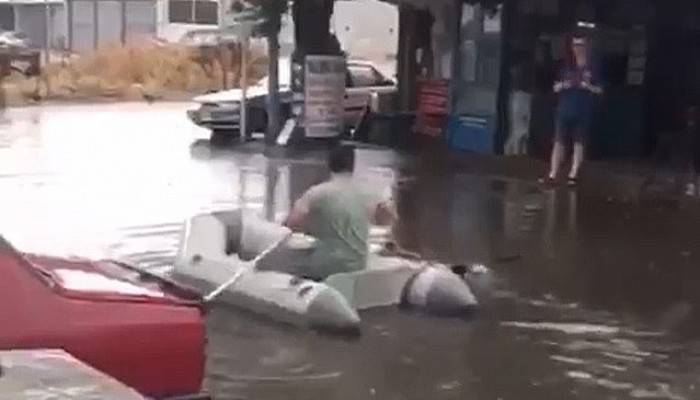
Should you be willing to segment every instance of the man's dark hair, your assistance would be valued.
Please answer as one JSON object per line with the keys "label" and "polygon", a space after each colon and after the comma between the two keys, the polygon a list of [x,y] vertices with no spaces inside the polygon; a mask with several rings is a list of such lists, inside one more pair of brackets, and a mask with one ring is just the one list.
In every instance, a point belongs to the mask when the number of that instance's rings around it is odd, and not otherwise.
{"label": "man's dark hair", "polygon": [[333,148],[330,152],[328,158],[328,168],[334,173],[353,172],[355,160],[354,146],[348,145],[341,145]]}

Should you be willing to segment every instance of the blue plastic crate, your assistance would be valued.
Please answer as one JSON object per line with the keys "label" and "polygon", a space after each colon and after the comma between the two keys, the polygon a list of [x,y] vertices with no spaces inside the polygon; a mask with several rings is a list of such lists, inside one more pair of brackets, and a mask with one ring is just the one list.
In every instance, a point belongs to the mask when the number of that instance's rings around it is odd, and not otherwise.
{"label": "blue plastic crate", "polygon": [[468,151],[483,154],[494,154],[494,139],[495,133],[493,127],[493,118],[473,115],[454,115],[449,117],[448,126],[448,146],[452,149]]}

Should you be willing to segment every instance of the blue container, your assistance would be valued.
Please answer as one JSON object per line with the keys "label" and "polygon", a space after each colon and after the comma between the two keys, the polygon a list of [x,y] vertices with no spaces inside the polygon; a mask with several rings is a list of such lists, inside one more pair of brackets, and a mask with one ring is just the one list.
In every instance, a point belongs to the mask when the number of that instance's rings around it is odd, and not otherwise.
{"label": "blue container", "polygon": [[448,128],[448,145],[450,149],[463,150],[483,154],[494,154],[494,139],[493,118],[489,117],[470,115],[453,115],[449,117]]}

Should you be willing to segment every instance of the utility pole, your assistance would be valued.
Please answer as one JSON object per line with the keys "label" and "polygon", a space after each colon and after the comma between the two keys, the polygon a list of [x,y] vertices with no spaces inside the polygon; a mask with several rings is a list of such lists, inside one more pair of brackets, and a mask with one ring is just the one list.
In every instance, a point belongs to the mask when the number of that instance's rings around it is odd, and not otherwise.
{"label": "utility pole", "polygon": [[120,17],[121,24],[120,22],[121,27],[120,32],[120,39],[122,46],[126,46],[127,40],[127,5],[126,0],[120,0]]}
{"label": "utility pole", "polygon": [[72,53],[73,50],[73,39],[74,41],[73,32],[73,0],[65,0],[66,10],[66,17],[67,37],[67,50]]}
{"label": "utility pole", "polygon": [[99,46],[99,0],[93,0],[93,48],[96,52]]}
{"label": "utility pole", "polygon": [[50,61],[50,52],[51,44],[52,28],[51,13],[49,0],[44,0],[45,22],[44,55],[44,65],[48,65]]}
{"label": "utility pole", "polygon": [[[248,122],[247,119],[248,115],[247,111],[247,56],[249,45],[249,39],[257,22],[243,19],[237,20],[235,14],[231,11],[232,5],[229,1],[223,1],[220,3],[219,18],[219,39],[221,44],[228,44],[235,43],[239,46],[230,46],[240,48],[240,78],[241,96],[239,116],[239,132],[241,141],[247,141]],[[235,52],[231,51],[231,63],[233,67],[233,57]]]}
{"label": "utility pole", "polygon": [[240,132],[240,138],[243,143],[247,140],[248,125],[247,120],[248,115],[247,108],[247,90],[248,86],[247,77],[247,56],[249,45],[249,38],[250,32],[243,32],[240,38],[241,42],[241,57],[240,61],[241,65],[241,79],[240,86],[242,91],[239,128]]}

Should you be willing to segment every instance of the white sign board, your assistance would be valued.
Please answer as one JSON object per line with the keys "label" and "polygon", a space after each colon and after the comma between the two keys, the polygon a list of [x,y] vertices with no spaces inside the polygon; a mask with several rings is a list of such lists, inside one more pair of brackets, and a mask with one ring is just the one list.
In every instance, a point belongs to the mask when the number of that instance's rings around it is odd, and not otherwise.
{"label": "white sign board", "polygon": [[253,29],[255,25],[255,22],[243,21],[245,22],[233,23],[232,25],[228,25],[224,28],[220,28],[220,43],[240,43],[246,40],[251,36]]}
{"label": "white sign board", "polygon": [[306,136],[312,138],[329,138],[339,136],[343,131],[344,109],[343,105],[345,90],[346,77],[345,58],[341,56],[333,56],[307,55],[305,66],[304,124],[306,131]]}
{"label": "white sign board", "polygon": [[257,19],[258,15],[254,9],[250,9],[237,12],[232,10],[232,0],[220,0],[218,10],[218,26],[220,34],[220,43],[238,43],[251,36],[254,27],[262,22],[262,20]]}

